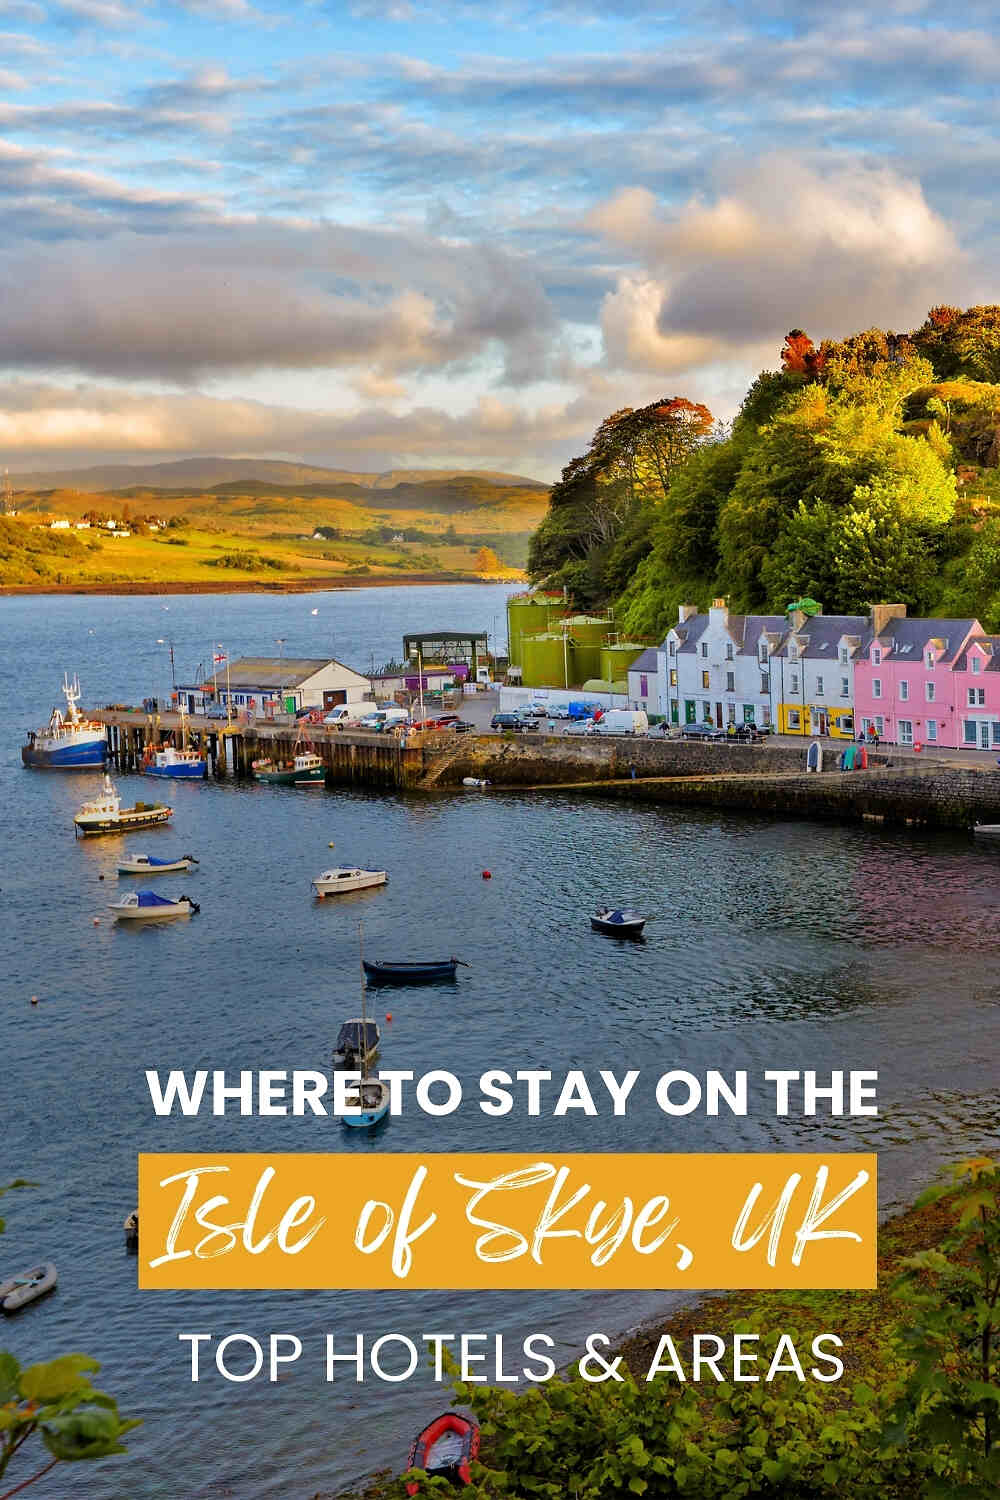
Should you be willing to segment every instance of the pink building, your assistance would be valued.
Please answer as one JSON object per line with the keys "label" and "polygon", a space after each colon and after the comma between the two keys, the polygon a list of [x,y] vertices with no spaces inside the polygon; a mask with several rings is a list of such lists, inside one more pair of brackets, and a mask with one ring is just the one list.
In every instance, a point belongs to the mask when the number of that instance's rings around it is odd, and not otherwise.
{"label": "pink building", "polygon": [[904,605],[878,605],[873,608],[871,629],[854,660],[855,726],[867,734],[874,727],[884,741],[897,744],[990,749],[1000,747],[1000,639],[986,636],[977,619],[907,619]]}

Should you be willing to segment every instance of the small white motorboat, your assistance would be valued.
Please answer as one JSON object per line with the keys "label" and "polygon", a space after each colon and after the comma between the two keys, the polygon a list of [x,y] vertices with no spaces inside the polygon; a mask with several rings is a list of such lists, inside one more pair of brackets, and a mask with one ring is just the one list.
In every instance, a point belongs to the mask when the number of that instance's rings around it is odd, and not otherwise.
{"label": "small white motorboat", "polygon": [[163,897],[152,891],[129,892],[117,902],[108,905],[116,920],[139,921],[160,921],[189,916],[200,912],[200,906],[185,896],[175,899]]}
{"label": "small white motorboat", "polygon": [[590,920],[592,929],[605,935],[620,937],[641,937],[646,919],[628,908],[600,908]]}
{"label": "small white motorboat", "polygon": [[322,899],[328,896],[336,895],[386,884],[388,877],[386,871],[367,870],[354,867],[338,867],[321,872],[311,883],[318,898]]}
{"label": "small white motorboat", "polygon": [[973,832],[976,837],[1000,838],[1000,824],[982,824],[978,823],[973,826]]}
{"label": "small white motorboat", "polygon": [[489,780],[475,777],[464,777],[462,781],[462,785],[469,788],[474,788],[483,789],[490,786]]}
{"label": "small white motorboat", "polygon": [[343,1125],[356,1128],[372,1128],[385,1118],[388,1112],[391,1100],[389,1085],[380,1079],[363,1075],[358,1084],[352,1089],[345,1090],[345,1112],[341,1117]]}
{"label": "small white motorboat", "polygon": [[56,1287],[58,1277],[55,1265],[50,1261],[25,1270],[0,1284],[0,1306],[4,1313],[13,1313],[50,1292]]}
{"label": "small white motorboat", "polygon": [[168,873],[181,872],[190,872],[193,866],[200,862],[193,855],[187,854],[174,859],[162,859],[146,854],[126,855],[118,865],[118,874],[152,874],[157,876]]}

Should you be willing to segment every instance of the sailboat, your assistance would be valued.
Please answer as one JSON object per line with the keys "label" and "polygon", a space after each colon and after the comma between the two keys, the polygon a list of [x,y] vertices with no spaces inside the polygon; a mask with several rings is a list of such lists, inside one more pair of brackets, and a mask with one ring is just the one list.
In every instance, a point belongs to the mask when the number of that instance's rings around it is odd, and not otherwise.
{"label": "sailboat", "polygon": [[[361,1047],[360,1079],[355,1091],[347,1093],[346,1101],[352,1112],[342,1115],[342,1124],[354,1128],[372,1128],[385,1118],[389,1110],[390,1092],[388,1084],[368,1072],[369,1054],[367,1047]],[[361,1005],[362,1011],[360,1036],[367,1037],[366,990],[363,951],[363,929],[360,920],[358,924],[359,944],[359,961],[361,980]]]}

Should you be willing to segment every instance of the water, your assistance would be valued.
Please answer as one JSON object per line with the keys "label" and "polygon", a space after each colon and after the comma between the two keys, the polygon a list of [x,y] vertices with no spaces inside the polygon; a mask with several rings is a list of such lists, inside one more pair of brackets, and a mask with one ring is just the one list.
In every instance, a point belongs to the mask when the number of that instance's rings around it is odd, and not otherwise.
{"label": "water", "polygon": [[[87,701],[134,700],[169,687],[168,639],[183,678],[216,642],[243,653],[323,654],[360,666],[398,654],[404,629],[494,626],[503,590],[455,587],[290,596],[0,599],[0,911],[5,929],[1,1180],[28,1175],[39,1187],[7,1198],[0,1260],[11,1269],[51,1256],[61,1268],[57,1294],[1,1328],[2,1341],[24,1361],[78,1348],[102,1361],[101,1383],[146,1424],[130,1437],[130,1459],[57,1470],[38,1491],[61,1500],[185,1500],[232,1495],[242,1500],[308,1500],[384,1462],[402,1463],[411,1433],[448,1400],[426,1384],[324,1384],[322,1335],[547,1330],[567,1361],[585,1332],[630,1327],[665,1306],[666,1294],[138,1293],[120,1226],[133,1201],[137,1150],[878,1150],[883,1207],[904,1204],[940,1163],[996,1147],[1000,1118],[995,1082],[1000,1051],[999,857],[963,836],[929,836],[548,797],[454,793],[404,797],[213,784],[171,787],[175,827],[112,841],[75,842],[70,819],[93,777],[23,771],[17,754],[24,728],[46,720],[64,667],[80,671]],[[758,1095],[747,1119],[664,1119],[640,1083],[627,1119],[484,1117],[473,1102],[437,1121],[415,1113],[390,1123],[375,1143],[322,1119],[153,1119],[144,1068],[324,1068],[341,1018],[358,1012],[356,921],[362,915],[371,952],[461,955],[470,961],[454,988],[405,989],[377,999],[386,1066],[452,1069],[471,1087],[486,1068],[642,1067],[645,1081],[670,1068],[872,1068],[881,1072],[879,1119],[775,1121]],[[118,930],[105,916],[122,848],[198,853],[199,872],[170,880],[203,904],[197,920],[149,930]],[[297,1332],[307,1354],[278,1385],[190,1382],[178,1331]],[[327,863],[373,860],[392,872],[388,888],[315,904],[307,882]],[[586,913],[604,896],[650,911],[649,942],[624,947],[586,932]],[[126,801],[149,794],[147,780],[119,778]]]}

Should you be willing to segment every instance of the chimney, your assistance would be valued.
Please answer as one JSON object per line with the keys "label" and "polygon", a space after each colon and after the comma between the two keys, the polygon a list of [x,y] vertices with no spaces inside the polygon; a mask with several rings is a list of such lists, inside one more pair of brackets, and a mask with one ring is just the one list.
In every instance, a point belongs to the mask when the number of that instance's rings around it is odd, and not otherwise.
{"label": "chimney", "polygon": [[691,604],[680,604],[678,614],[678,623],[682,624],[698,613],[698,609],[697,605]]}
{"label": "chimney", "polygon": [[872,630],[875,637],[880,637],[890,620],[906,617],[906,605],[902,603],[882,603],[870,605],[870,621]]}
{"label": "chimney", "polygon": [[710,620],[713,625],[722,625],[724,628],[728,622],[728,611],[727,600],[723,597],[713,599],[709,614]]}

